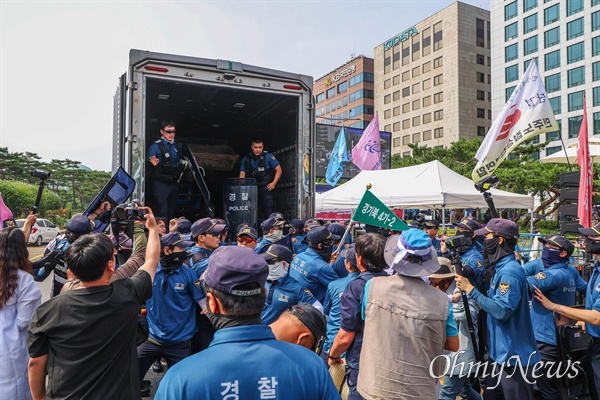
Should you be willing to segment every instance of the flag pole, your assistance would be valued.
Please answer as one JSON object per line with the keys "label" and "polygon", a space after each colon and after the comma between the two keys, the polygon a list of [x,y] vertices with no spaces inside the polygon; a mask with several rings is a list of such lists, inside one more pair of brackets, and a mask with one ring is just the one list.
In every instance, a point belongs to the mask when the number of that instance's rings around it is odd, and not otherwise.
{"label": "flag pole", "polygon": [[572,168],[567,152],[562,135],[562,132],[558,132],[560,133],[559,137],[560,137],[562,147],[566,157],[569,168],[569,171],[572,172]]}

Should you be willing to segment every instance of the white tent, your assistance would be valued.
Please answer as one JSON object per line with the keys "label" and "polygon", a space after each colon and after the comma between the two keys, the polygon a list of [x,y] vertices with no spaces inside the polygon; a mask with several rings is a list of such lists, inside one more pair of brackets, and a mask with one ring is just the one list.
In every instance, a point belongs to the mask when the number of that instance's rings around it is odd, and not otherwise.
{"label": "white tent", "polygon": [[[476,190],[471,180],[453,171],[438,161],[433,161],[420,165],[396,169],[376,171],[362,171],[354,178],[338,187],[316,196],[316,211],[351,211],[358,206],[368,183],[372,185],[371,192],[389,207],[406,208],[471,208],[488,207],[482,194]],[[496,208],[518,208],[533,209],[535,199],[531,196],[521,195],[495,189],[490,189]]]}

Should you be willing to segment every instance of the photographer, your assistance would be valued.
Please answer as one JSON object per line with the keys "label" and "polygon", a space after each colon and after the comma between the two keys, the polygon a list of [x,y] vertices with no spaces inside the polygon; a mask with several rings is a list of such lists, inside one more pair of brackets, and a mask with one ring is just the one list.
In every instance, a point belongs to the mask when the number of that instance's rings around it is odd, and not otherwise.
{"label": "photographer", "polygon": [[600,398],[600,232],[600,223],[591,228],[579,228],[579,231],[586,236],[585,247],[586,253],[595,255],[596,260],[593,267],[593,271],[587,287],[586,296],[585,310],[573,308],[553,302],[547,298],[539,288],[535,286],[535,294],[534,298],[538,301],[546,308],[551,311],[572,319],[579,320],[578,324],[593,338],[593,343],[587,353],[587,361],[585,367],[586,371],[594,379],[590,379],[590,391],[592,395],[592,399],[597,400]]}
{"label": "photographer", "polygon": [[[474,275],[474,285],[483,292],[486,288],[484,287],[485,275],[483,252],[483,246],[475,240],[475,231],[481,229],[481,225],[471,217],[465,217],[459,222],[454,222],[453,225],[457,227],[457,236],[463,235],[465,239],[464,245],[455,248],[460,256],[460,261],[463,265],[472,268]],[[447,245],[447,240],[443,240],[440,244],[441,251],[444,257],[451,258],[450,252]],[[458,301],[457,297],[454,302]]]}

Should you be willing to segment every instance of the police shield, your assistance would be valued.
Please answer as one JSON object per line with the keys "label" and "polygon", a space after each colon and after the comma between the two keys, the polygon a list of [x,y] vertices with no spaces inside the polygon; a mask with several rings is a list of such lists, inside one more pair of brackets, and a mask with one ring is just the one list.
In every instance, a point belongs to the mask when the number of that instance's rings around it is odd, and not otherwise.
{"label": "police shield", "polygon": [[228,223],[229,229],[229,236],[230,240],[236,240],[236,234],[235,229],[241,223],[247,223],[253,227],[257,227],[257,217],[258,192],[255,179],[251,178],[229,178],[225,180],[223,188],[223,199],[225,218]]}

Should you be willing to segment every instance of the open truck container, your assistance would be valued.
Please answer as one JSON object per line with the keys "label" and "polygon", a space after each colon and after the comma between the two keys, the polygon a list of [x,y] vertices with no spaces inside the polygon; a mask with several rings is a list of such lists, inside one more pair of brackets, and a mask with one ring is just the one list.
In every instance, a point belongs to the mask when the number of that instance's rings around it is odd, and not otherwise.
{"label": "open truck container", "polygon": [[[298,217],[303,219],[314,214],[314,190],[313,151],[315,140],[315,125],[313,109],[312,77],[233,62],[132,50],[130,50],[128,71],[121,76],[114,101],[113,173],[121,165],[135,179],[136,187],[132,197],[152,206],[151,186],[146,178],[146,152],[151,144],[160,137],[160,121],[173,120],[177,125],[176,142],[188,144],[204,174],[215,216],[225,218],[227,214],[223,200],[223,187],[227,178],[238,178],[241,159],[250,152],[251,138],[262,138],[266,150],[274,154],[282,166],[283,174],[273,194],[277,210],[283,212],[287,219]],[[179,186],[176,215],[195,219],[206,216],[206,207],[202,203],[199,189],[190,176],[183,176]]]}

